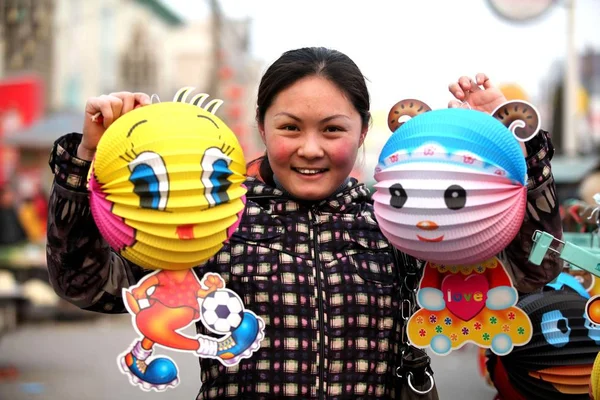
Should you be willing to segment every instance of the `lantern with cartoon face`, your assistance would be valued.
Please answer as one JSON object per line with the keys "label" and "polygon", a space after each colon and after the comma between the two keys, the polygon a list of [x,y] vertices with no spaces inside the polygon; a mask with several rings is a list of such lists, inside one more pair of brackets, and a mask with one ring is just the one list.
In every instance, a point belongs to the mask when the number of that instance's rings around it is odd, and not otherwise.
{"label": "lantern with cartoon face", "polygon": [[[398,102],[390,111],[388,123],[393,133],[382,150],[375,174],[374,210],[382,232],[396,248],[426,262],[417,297],[420,308],[407,323],[407,334],[411,343],[418,347],[430,347],[436,354],[447,354],[469,342],[488,348],[497,354],[509,354],[514,346],[527,343],[532,335],[531,323],[526,314],[516,307],[517,292],[501,262],[495,257],[513,240],[523,221],[526,205],[526,164],[519,141],[526,141],[538,132],[539,118],[535,108],[525,102],[514,101],[503,104],[491,115],[473,110],[459,108],[433,111],[421,101],[411,99]],[[412,118],[402,123],[407,116]]]}
{"label": "lantern with cartoon face", "polygon": [[[511,102],[498,110],[494,116],[462,108],[431,111],[424,103],[414,100],[405,100],[391,109],[389,123],[394,133],[382,149],[375,175],[374,207],[380,227],[391,243],[399,249],[420,259],[450,265],[474,263],[485,260],[497,254],[509,244],[519,230],[524,215],[526,203],[526,165],[518,142],[508,128],[519,118],[527,121],[525,136],[538,130],[539,119],[534,109],[523,102]],[[397,123],[402,114],[415,116],[403,124]]]}
{"label": "lantern with cartoon face", "polygon": [[201,264],[217,252],[235,229],[244,206],[246,189],[243,185],[246,171],[244,156],[236,136],[217,116],[196,104],[207,96],[193,98],[190,103],[185,103],[186,91],[175,97],[180,101],[158,103],[136,109],[120,117],[107,129],[98,146],[89,182],[91,208],[99,230],[112,247],[130,261],[150,269],[186,269]]}

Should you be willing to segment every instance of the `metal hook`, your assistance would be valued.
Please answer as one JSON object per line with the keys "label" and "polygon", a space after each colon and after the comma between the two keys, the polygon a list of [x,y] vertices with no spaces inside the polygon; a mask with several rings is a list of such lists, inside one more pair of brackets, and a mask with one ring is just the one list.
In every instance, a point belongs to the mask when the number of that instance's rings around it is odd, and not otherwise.
{"label": "metal hook", "polygon": [[[589,220],[593,219],[591,218],[600,211],[600,207],[595,207],[590,215],[587,219]],[[600,222],[599,221],[598,217],[597,219],[596,217],[596,223]]]}
{"label": "metal hook", "polygon": [[[592,212],[588,218],[587,219],[591,221],[592,217],[600,211],[600,193],[597,193],[593,195],[594,202],[595,201],[598,206],[599,207],[594,208]],[[598,215],[595,220],[596,224],[599,230],[600,228],[600,215]]]}
{"label": "metal hook", "polygon": [[[402,300],[401,309],[401,316],[404,321],[408,320],[412,314],[412,305],[410,300],[408,299],[404,299]],[[405,309],[406,309],[405,305],[407,305],[408,309],[407,313],[409,314],[407,316],[405,313]]]}
{"label": "metal hook", "polygon": [[428,389],[423,391],[416,389],[411,382],[411,377],[413,377],[413,373],[411,372],[408,373],[407,381],[409,386],[412,391],[420,395],[424,395],[427,394],[433,389],[434,385],[434,381],[432,375],[427,371],[425,371],[426,376],[429,378],[430,385]]}

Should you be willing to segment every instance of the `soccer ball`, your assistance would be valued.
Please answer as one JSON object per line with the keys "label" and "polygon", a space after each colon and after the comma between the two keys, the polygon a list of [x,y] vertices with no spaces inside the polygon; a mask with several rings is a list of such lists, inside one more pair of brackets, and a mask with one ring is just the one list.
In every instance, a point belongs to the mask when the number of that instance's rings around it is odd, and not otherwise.
{"label": "soccer ball", "polygon": [[242,301],[236,293],[228,289],[219,289],[206,296],[202,303],[201,310],[201,317],[204,324],[208,329],[216,333],[223,334],[231,332],[241,324],[244,307]]}

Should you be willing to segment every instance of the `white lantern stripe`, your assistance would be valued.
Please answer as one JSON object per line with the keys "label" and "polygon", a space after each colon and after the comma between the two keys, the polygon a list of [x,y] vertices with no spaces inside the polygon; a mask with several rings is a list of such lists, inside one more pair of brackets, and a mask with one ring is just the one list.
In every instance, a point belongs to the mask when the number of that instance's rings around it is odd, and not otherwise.
{"label": "white lantern stripe", "polygon": [[401,227],[406,226],[415,229],[416,225],[419,221],[434,221],[437,225],[446,229],[453,229],[462,225],[469,224],[484,220],[495,215],[501,214],[507,209],[511,209],[515,205],[515,201],[512,197],[507,199],[484,203],[478,206],[471,206],[467,208],[459,210],[450,210],[446,207],[421,209],[419,208],[403,208],[401,212],[387,203],[377,201],[374,206],[378,220],[383,218]]}
{"label": "white lantern stripe", "polygon": [[433,177],[424,177],[421,179],[416,178],[408,179],[399,179],[382,181],[375,184],[374,186],[378,191],[389,192],[391,187],[396,184],[400,184],[404,190],[427,191],[431,190],[434,191],[440,190],[445,191],[450,185],[458,185],[470,193],[472,191],[479,193],[485,191],[499,191],[514,190],[518,187],[505,180],[504,182],[490,182],[470,180],[454,179],[451,180],[437,179]]}
{"label": "white lantern stripe", "polygon": [[[513,208],[505,208],[501,212],[486,215],[482,218],[474,219],[467,221],[460,218],[460,223],[452,224],[444,224],[449,218],[439,218],[429,215],[424,215],[416,223],[410,224],[403,224],[393,220],[387,219],[382,213],[378,218],[379,226],[385,226],[388,230],[394,227],[394,236],[404,238],[409,241],[413,240],[418,241],[417,235],[427,238],[431,238],[445,236],[445,242],[449,242],[457,239],[461,239],[476,235],[479,232],[493,226],[514,213]],[[437,224],[440,228],[433,230],[425,231],[417,228],[417,223],[421,221],[430,221]]]}
{"label": "white lantern stripe", "polygon": [[[406,179],[415,179],[419,180],[428,179],[432,179],[454,181],[467,181],[493,183],[499,182],[514,185],[515,183],[502,174],[494,173],[497,170],[476,170],[454,165],[445,165],[441,169],[439,165],[433,165],[430,163],[414,163],[412,164],[397,165],[376,173],[375,178],[377,182],[388,181],[395,181],[400,184]],[[499,168],[498,171],[503,171]]]}
{"label": "white lantern stripe", "polygon": [[[389,229],[395,229],[394,226],[389,227],[384,224],[380,223],[380,228],[385,235],[390,239],[399,250],[404,251],[418,258],[432,262],[450,265],[475,263],[487,258],[487,253],[497,254],[501,252],[511,240],[513,235],[511,231],[520,226],[521,221],[517,218],[519,214],[516,211],[510,214],[509,222],[503,230],[499,230],[489,227],[478,232],[476,236],[464,237],[459,240],[443,241],[436,243],[432,243],[408,240],[396,236],[391,233]],[[486,243],[486,247],[481,247],[482,243]]]}
{"label": "white lantern stripe", "polygon": [[[434,190],[428,191],[423,189],[419,190],[414,189],[406,191],[407,199],[405,205],[401,208],[395,208],[389,205],[392,198],[390,194],[383,192],[377,192],[373,194],[373,200],[400,215],[415,215],[414,209],[419,214],[427,213],[425,214],[444,212],[454,219],[463,217],[461,210],[449,210],[444,200],[444,193],[446,188],[440,190]],[[494,190],[476,191],[474,190],[468,191],[467,195],[465,208],[469,208],[501,203],[505,204],[505,201],[510,199],[515,202],[524,197],[524,188],[514,187],[509,191]],[[477,210],[484,213],[491,212],[486,208]],[[505,205],[510,207],[510,202]],[[399,222],[403,219],[399,217]]]}

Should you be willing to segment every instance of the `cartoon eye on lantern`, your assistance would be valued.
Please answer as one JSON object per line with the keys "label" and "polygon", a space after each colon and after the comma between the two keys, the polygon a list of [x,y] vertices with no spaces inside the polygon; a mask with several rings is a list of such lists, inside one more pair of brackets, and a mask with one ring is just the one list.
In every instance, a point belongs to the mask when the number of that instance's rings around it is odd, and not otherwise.
{"label": "cartoon eye on lantern", "polygon": [[542,315],[541,328],[544,337],[548,343],[555,347],[563,347],[569,343],[571,330],[569,326],[568,319],[558,310],[553,310]]}
{"label": "cartoon eye on lantern", "polygon": [[135,159],[130,162],[128,166],[131,173],[129,180],[134,184],[134,192],[139,196],[141,208],[160,210],[165,210],[169,191],[169,183],[167,171],[164,161],[160,155],[154,152],[149,151],[140,153]]}
{"label": "cartoon eye on lantern", "polygon": [[205,190],[205,195],[208,202],[211,207],[227,202],[229,199],[227,192],[232,183],[227,179],[233,174],[229,167],[231,160],[221,149],[214,147],[206,150],[201,162],[202,170],[203,170],[201,179]]}
{"label": "cartoon eye on lantern", "polygon": [[390,205],[395,208],[402,208],[407,201],[408,197],[406,192],[401,184],[397,183],[390,186],[390,194],[391,196],[390,201]]}
{"label": "cartoon eye on lantern", "polygon": [[461,209],[465,206],[467,198],[467,193],[465,189],[458,185],[451,185],[445,190],[444,197],[445,202],[447,207],[452,210],[457,210]]}

